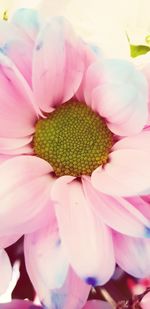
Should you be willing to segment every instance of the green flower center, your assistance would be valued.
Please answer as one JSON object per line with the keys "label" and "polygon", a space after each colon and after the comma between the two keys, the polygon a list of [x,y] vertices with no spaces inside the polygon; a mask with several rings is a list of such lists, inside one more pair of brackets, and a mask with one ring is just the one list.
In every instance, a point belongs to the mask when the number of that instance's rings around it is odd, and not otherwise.
{"label": "green flower center", "polygon": [[35,154],[41,158],[49,162],[53,168],[55,173],[57,176],[70,175],[77,177],[83,175],[90,175],[97,167],[106,163],[108,159],[109,152],[113,144],[113,135],[106,125],[104,120],[96,113],[91,110],[86,104],[74,101],[72,102],[68,102],[56,108],[56,110],[49,114],[47,119],[42,119],[37,122],[33,141]]}

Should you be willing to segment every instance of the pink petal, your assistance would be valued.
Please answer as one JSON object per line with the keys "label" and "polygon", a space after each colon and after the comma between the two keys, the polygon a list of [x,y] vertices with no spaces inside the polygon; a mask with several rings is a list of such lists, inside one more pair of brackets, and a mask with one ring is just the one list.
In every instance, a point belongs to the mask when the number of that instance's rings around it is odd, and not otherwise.
{"label": "pink petal", "polygon": [[0,155],[0,164],[4,162],[9,159],[13,158],[13,156],[9,155]]}
{"label": "pink petal", "polygon": [[[37,273],[34,272],[32,267],[31,267],[30,263],[27,259],[27,257],[24,258],[26,258],[25,263],[26,261],[26,269],[31,280],[34,285],[34,289],[37,291],[38,297],[42,302],[44,304],[48,307],[46,308],[51,308],[50,305],[51,305],[50,300],[50,291],[44,283],[43,281],[38,281],[39,277]],[[33,277],[34,279],[34,284],[33,281]],[[14,309],[13,307],[12,309]],[[18,309],[20,309],[19,307]],[[30,309],[32,309],[31,307]]]}
{"label": "pink petal", "polygon": [[31,81],[32,75],[32,60],[33,48],[33,44],[30,42],[19,39],[17,40],[13,39],[10,40],[12,41],[7,41],[3,47],[2,45],[2,50],[4,53],[6,55],[12,60],[18,69],[24,77],[30,86],[31,88],[32,86],[32,79]]}
{"label": "pink petal", "polygon": [[14,234],[10,235],[6,235],[0,236],[0,247],[2,248],[6,248],[14,243],[20,238],[21,238],[22,235],[17,234],[13,235]]}
{"label": "pink petal", "polygon": [[132,149],[145,151],[149,153],[150,151],[150,129],[146,129],[141,132],[141,133],[134,136],[126,137],[123,138],[114,144],[113,149],[113,150],[124,149]]}
{"label": "pink petal", "polygon": [[150,158],[148,153],[142,150],[126,149],[120,149],[112,152],[109,156],[109,162],[104,167],[100,167],[95,170],[92,175],[91,178],[93,186],[99,191],[110,195],[129,196],[133,196],[138,194],[141,195],[147,194],[147,192],[150,192],[150,166],[149,162]]}
{"label": "pink petal", "polygon": [[33,152],[33,150],[31,146],[29,145],[33,138],[32,136],[27,136],[29,137],[19,138],[0,138],[0,153],[3,154],[23,154],[27,153],[32,154]]}
{"label": "pink petal", "polygon": [[8,138],[12,137],[16,138],[17,137],[24,137],[33,133],[35,129],[34,127],[37,116],[37,109],[33,101],[32,93],[28,85],[22,76],[17,69],[13,64],[7,57],[0,53],[0,85],[1,83],[0,92],[0,127],[1,137],[8,137]]}
{"label": "pink petal", "polygon": [[62,288],[51,291],[51,300],[52,308],[71,309],[81,309],[85,303],[88,297],[89,292],[91,288],[91,287],[82,281],[75,273],[72,268],[70,268],[65,282]]}
{"label": "pink petal", "polygon": [[31,87],[32,66],[32,54],[34,45],[30,38],[24,33],[21,30],[21,28],[17,27],[13,24],[7,23],[1,20],[0,25],[1,25],[0,30],[0,51],[7,56],[14,62],[16,66],[23,75]]}
{"label": "pink petal", "polygon": [[87,177],[84,177],[83,182],[83,186],[86,197],[88,199],[95,214],[109,226],[115,230],[127,235],[131,236],[144,237],[147,232],[148,227],[150,227],[150,222],[147,217],[145,217],[143,211],[139,211],[136,208],[136,201],[128,201],[124,198],[115,196],[115,197],[110,196],[102,193],[94,189],[90,181]]}
{"label": "pink petal", "polygon": [[[57,236],[57,229],[55,233],[56,221],[54,217],[50,223],[49,221],[49,226],[45,230],[46,233],[44,235],[44,230],[39,230],[38,234],[29,235],[25,237],[25,261],[27,270],[30,278],[32,282],[40,300],[49,308],[51,308],[51,301],[50,296],[51,292],[49,284],[54,286],[54,280],[58,285],[59,274],[65,273],[66,269],[65,265],[68,262],[63,260],[63,251],[62,246],[59,240],[55,242],[55,236]],[[55,256],[53,256],[54,253],[57,254],[56,266],[59,266],[59,272],[56,267],[56,271],[51,278],[51,273],[49,273],[49,269],[52,270],[49,262],[48,269],[44,270],[44,265],[41,264],[47,260],[48,254],[53,263],[53,267],[55,264],[55,259],[54,261]],[[42,258],[40,263],[40,256],[35,256],[36,252],[41,250],[37,242],[38,239],[43,248],[47,245],[46,251],[42,252],[41,254]],[[35,249],[34,244],[30,241],[34,239],[35,241]],[[60,254],[60,259],[62,255],[62,263],[59,259],[59,252]],[[62,271],[60,268],[61,264],[64,267]],[[51,227],[51,234],[48,233]],[[33,258],[35,263],[31,263]],[[43,269],[45,273],[40,273]],[[48,241],[52,239],[52,243]],[[57,244],[59,246],[56,246],[56,242]],[[53,234],[52,232],[53,229]]]}
{"label": "pink petal", "polygon": [[147,80],[148,84],[148,103],[149,107],[148,105],[149,109],[149,115],[147,124],[150,124],[150,65],[149,60],[144,67],[143,69],[142,67],[142,72],[143,72]]}
{"label": "pink petal", "polygon": [[80,51],[80,41],[75,35],[68,22],[62,17],[55,17],[51,18],[39,35],[34,53],[33,64],[33,88],[37,102],[43,111],[47,112],[51,111],[51,107],[69,100],[69,99],[73,97],[79,86],[82,78],[83,72],[84,66],[83,68],[82,54]]}
{"label": "pink petal", "polygon": [[42,307],[41,306],[37,306],[32,303],[31,301],[23,300],[13,300],[9,303],[0,304],[0,309],[42,309]]}
{"label": "pink petal", "polygon": [[105,301],[95,300],[89,300],[83,308],[84,309],[111,309],[112,307],[113,306],[109,306],[111,305]]}
{"label": "pink petal", "polygon": [[114,233],[114,241],[116,260],[119,266],[128,273],[132,275],[133,276],[140,278],[148,277],[150,274],[150,239],[128,237],[118,233]]}
{"label": "pink petal", "polygon": [[129,62],[121,60],[108,60],[103,63],[99,64],[95,63],[88,69],[85,90],[85,98],[88,103],[96,111],[103,117],[107,119],[108,125],[112,132],[120,136],[136,134],[140,132],[146,124],[148,116],[148,97],[147,99],[148,92],[147,85],[146,81],[144,77],[140,72],[136,71],[133,65]]}
{"label": "pink petal", "polygon": [[5,21],[1,20],[0,21],[0,44],[1,46],[12,38],[17,39],[25,38],[25,36],[27,40],[27,36],[22,33],[22,31],[19,31],[21,30],[14,25],[12,23],[10,27],[10,23],[6,23]]}
{"label": "pink petal", "polygon": [[6,252],[4,251],[6,250],[0,249],[0,269],[1,273],[0,280],[0,294],[3,294],[6,290],[7,289],[11,279],[12,273],[12,269],[9,258]]}
{"label": "pink petal", "polygon": [[141,305],[143,309],[149,309],[150,307],[150,292],[144,296],[140,304],[141,304]]}
{"label": "pink petal", "polygon": [[52,226],[48,226],[42,229],[41,229],[34,233],[30,234],[25,237],[25,256],[27,269],[30,277],[34,285],[38,287],[38,282],[42,281],[48,289],[52,289],[61,287],[65,280],[67,274],[68,268],[68,262],[64,252],[58,232],[57,227],[55,221]]}
{"label": "pink petal", "polygon": [[150,220],[150,208],[149,204],[150,205],[149,201],[146,201],[145,197],[133,196],[134,197],[130,197],[126,198],[127,201],[132,204],[135,205],[136,209],[142,214],[149,220]]}
{"label": "pink petal", "polygon": [[58,219],[58,223],[60,231],[60,236],[65,247],[70,263],[79,276],[85,280],[88,283],[92,285],[104,284],[112,275],[114,270],[115,264],[113,253],[113,248],[111,236],[109,229],[103,224],[99,218],[93,216],[90,206],[83,193],[82,185],[76,180],[73,181],[73,177],[65,176],[57,179],[52,189],[52,197],[56,203],[56,214]]}
{"label": "pink petal", "polygon": [[86,73],[85,79],[84,90],[84,97],[87,104],[88,105],[92,107],[92,96],[93,90],[104,83],[105,79],[103,72],[104,70],[104,63],[102,59],[101,58],[101,62],[96,61],[92,64],[89,67]]}
{"label": "pink petal", "polygon": [[13,24],[24,33],[32,40],[35,40],[40,29],[41,25],[41,21],[37,11],[32,9],[25,8],[21,8],[16,11],[11,20],[12,25]]}
{"label": "pink petal", "polygon": [[86,80],[86,75],[88,67],[99,58],[97,56],[88,45],[81,41],[80,44],[80,48],[82,56],[82,58],[84,65],[84,71],[82,81],[79,88],[76,93],[76,97],[80,102],[84,102],[85,100],[84,95],[84,91]]}
{"label": "pink petal", "polygon": [[43,225],[43,219],[47,221],[49,219],[51,202],[50,201],[50,189],[53,182],[54,181],[50,174],[51,170],[51,166],[45,161],[39,158],[30,156],[21,156],[6,161],[0,165],[0,173],[2,181],[0,188],[0,199],[1,203],[0,212],[0,235],[7,235],[14,234],[21,234],[21,233],[33,231]]}
{"label": "pink petal", "polygon": [[149,204],[150,202],[150,195],[146,195],[141,197],[143,201],[144,201]]}

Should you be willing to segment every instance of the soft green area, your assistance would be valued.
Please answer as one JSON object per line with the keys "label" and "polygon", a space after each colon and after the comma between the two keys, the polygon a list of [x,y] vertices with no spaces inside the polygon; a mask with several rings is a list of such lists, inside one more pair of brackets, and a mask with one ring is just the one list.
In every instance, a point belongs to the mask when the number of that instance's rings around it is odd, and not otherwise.
{"label": "soft green area", "polygon": [[76,176],[89,175],[99,166],[107,162],[109,152],[113,144],[113,139],[112,134],[106,125],[104,120],[96,113],[91,110],[85,103],[75,102],[74,101],[65,103],[60,106],[53,112],[49,114],[48,118],[39,120],[36,125],[36,129],[33,142],[35,154],[40,157],[49,162],[53,168],[55,173],[57,176],[68,175]]}

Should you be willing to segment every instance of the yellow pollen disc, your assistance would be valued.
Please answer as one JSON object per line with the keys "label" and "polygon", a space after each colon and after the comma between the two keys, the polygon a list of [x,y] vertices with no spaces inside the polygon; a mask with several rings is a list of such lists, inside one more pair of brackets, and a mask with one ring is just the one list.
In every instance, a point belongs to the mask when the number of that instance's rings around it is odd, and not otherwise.
{"label": "yellow pollen disc", "polygon": [[85,103],[75,102],[74,101],[65,103],[58,107],[57,107],[55,111],[49,114],[47,119],[42,119],[37,122],[33,141],[35,154],[41,158],[49,162],[53,168],[55,173],[57,176],[70,175],[77,177],[83,175],[90,175],[97,167],[106,163],[108,159],[109,152],[113,144],[113,136],[111,132],[108,128],[104,120],[96,113],[91,110]]}

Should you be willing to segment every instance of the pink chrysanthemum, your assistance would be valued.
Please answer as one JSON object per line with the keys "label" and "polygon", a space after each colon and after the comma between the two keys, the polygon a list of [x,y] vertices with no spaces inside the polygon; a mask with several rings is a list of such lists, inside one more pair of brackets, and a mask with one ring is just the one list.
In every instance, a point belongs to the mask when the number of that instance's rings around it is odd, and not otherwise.
{"label": "pink chrysanthemum", "polygon": [[[1,156],[0,175],[1,179],[0,188],[0,242],[3,249],[17,240],[21,235],[25,234],[25,256],[27,270],[40,298],[49,308],[51,301],[54,308],[81,308],[85,301],[91,285],[101,285],[108,281],[114,273],[116,261],[126,272],[138,277],[150,276],[150,240],[146,238],[150,235],[150,210],[146,195],[150,193],[150,131],[147,124],[148,114],[148,92],[146,80],[133,66],[130,62],[118,60],[105,60],[76,36],[67,21],[60,17],[50,19],[44,24],[39,21],[35,11],[22,10],[17,12],[10,23],[4,22],[0,24],[0,133],[0,150]],[[0,264],[7,266],[8,260],[6,255]]]}

